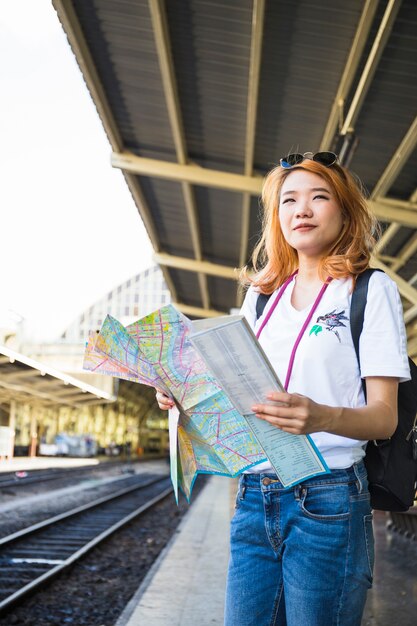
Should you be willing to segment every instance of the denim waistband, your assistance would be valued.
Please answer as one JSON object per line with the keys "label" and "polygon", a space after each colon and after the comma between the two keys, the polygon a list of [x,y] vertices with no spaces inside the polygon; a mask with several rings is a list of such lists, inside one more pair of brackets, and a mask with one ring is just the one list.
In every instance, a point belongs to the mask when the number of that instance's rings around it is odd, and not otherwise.
{"label": "denim waistband", "polygon": [[[363,479],[367,479],[366,469],[362,460],[346,469],[334,469],[329,473],[320,475],[301,481],[297,485],[322,485],[340,483],[350,483],[359,482],[362,488]],[[240,476],[240,485],[249,488],[254,489],[258,488],[262,490],[269,489],[286,489],[278,478],[276,474],[270,473],[247,473]],[[289,489],[294,487],[294,485],[286,488]]]}

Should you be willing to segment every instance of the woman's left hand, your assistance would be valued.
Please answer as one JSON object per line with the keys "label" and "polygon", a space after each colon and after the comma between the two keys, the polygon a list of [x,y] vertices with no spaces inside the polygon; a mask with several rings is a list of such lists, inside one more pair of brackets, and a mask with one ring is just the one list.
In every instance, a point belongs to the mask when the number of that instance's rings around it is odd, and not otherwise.
{"label": "woman's left hand", "polygon": [[274,392],[267,395],[267,402],[263,404],[256,404],[252,408],[257,417],[266,421],[286,432],[294,434],[308,434],[327,430],[329,427],[326,408],[307,397],[299,394],[292,394],[285,392]]}

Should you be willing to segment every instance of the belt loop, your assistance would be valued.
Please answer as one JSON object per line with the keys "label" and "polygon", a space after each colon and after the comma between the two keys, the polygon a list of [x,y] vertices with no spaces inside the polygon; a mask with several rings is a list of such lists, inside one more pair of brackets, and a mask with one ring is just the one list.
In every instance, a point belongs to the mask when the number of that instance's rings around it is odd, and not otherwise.
{"label": "belt loop", "polygon": [[357,480],[356,481],[359,495],[360,494],[363,492],[363,484],[362,480],[360,476],[359,469],[359,465],[358,463],[354,463],[353,468],[355,475]]}
{"label": "belt loop", "polygon": [[239,483],[239,487],[238,494],[239,500],[243,500],[245,495],[246,487],[246,478],[245,474],[242,474]]}
{"label": "belt loop", "polygon": [[294,488],[294,496],[296,501],[299,501],[300,499],[301,493],[301,489],[300,484],[296,484]]}

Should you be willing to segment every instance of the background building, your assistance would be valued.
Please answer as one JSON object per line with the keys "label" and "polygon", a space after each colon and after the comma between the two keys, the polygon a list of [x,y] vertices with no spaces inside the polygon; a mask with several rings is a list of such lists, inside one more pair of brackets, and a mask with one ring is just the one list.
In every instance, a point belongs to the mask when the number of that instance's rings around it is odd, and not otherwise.
{"label": "background building", "polygon": [[84,343],[90,330],[99,329],[107,314],[111,315],[117,319],[123,324],[127,325],[153,311],[170,302],[170,294],[159,267],[153,266],[138,274],[116,287],[82,313],[63,333],[61,339],[66,343]]}
{"label": "background building", "polygon": [[[153,266],[112,289],[80,315],[62,334],[56,341],[33,344],[24,338],[15,337],[21,352],[40,363],[56,369],[96,388],[117,399],[111,403],[80,406],[75,403],[60,406],[58,402],[51,406],[37,404],[35,409],[30,398],[16,404],[13,414],[13,427],[16,433],[16,446],[18,451],[25,454],[34,436],[33,415],[36,415],[36,439],[50,445],[60,432],[91,436],[102,450],[110,447],[118,450],[164,452],[168,450],[167,417],[157,406],[153,389],[134,383],[85,371],[82,366],[86,339],[89,331],[99,329],[107,314],[114,316],[125,326],[170,302],[170,294],[158,266]],[[5,413],[3,421],[6,427],[11,421],[9,407],[5,405],[3,409]]]}

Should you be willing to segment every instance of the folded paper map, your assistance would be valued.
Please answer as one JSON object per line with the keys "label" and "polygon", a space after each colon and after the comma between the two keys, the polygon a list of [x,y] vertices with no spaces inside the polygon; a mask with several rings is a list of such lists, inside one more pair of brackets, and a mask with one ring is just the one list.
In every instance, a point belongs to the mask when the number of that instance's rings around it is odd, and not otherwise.
{"label": "folded paper map", "polygon": [[171,477],[178,500],[178,485],[189,500],[196,476],[200,473],[220,474],[232,477],[269,458],[284,485],[289,486],[307,478],[328,471],[323,459],[309,437],[292,435],[281,431],[254,416],[249,407],[254,403],[263,401],[268,391],[282,389],[274,372],[246,321],[241,315],[192,322],[170,304],[126,327],[111,316],[107,316],[100,331],[89,335],[84,361],[84,369],[134,381],[160,389],[175,400],[176,407],[169,415]]}

